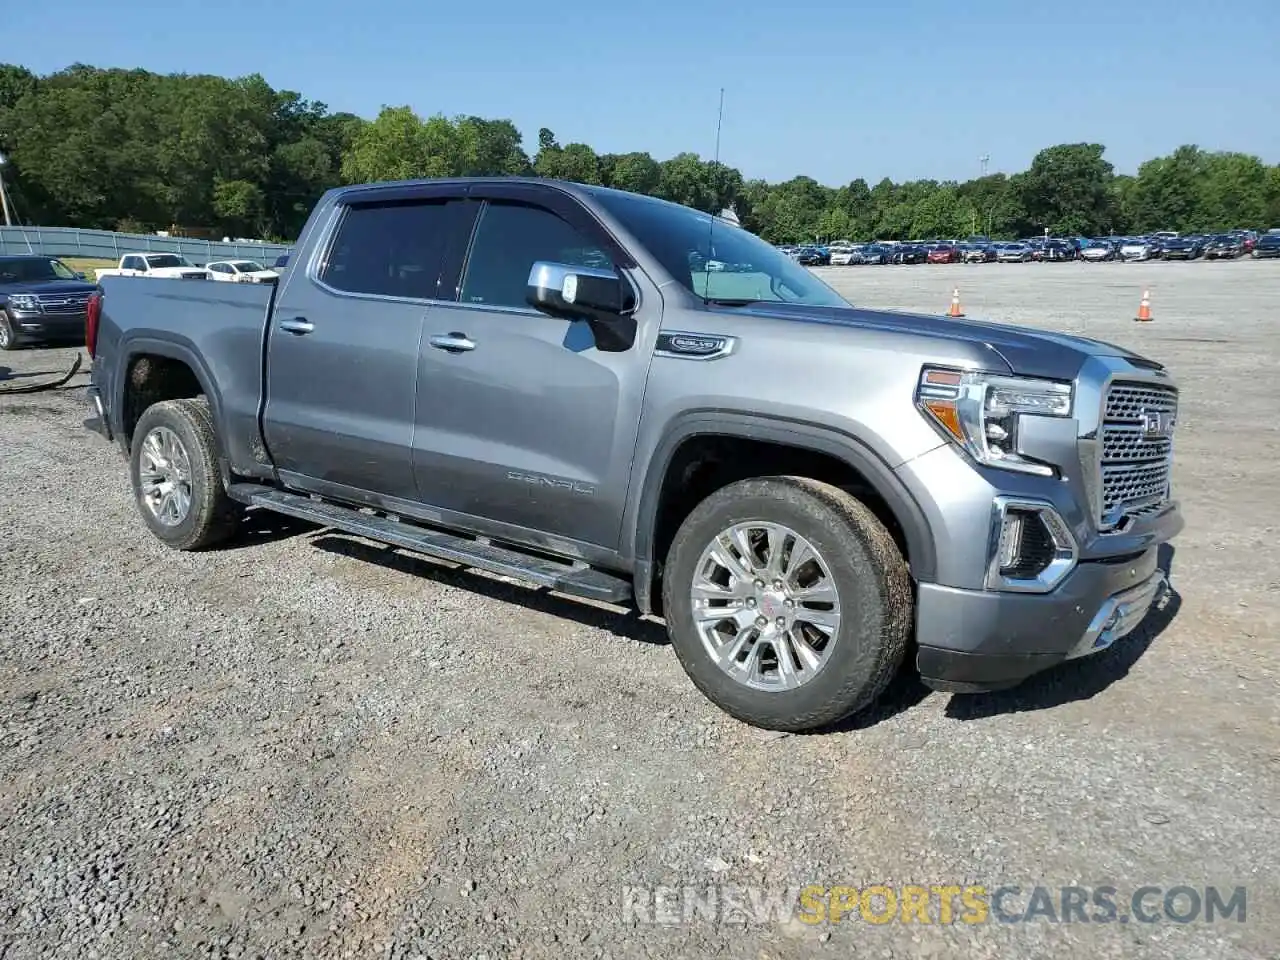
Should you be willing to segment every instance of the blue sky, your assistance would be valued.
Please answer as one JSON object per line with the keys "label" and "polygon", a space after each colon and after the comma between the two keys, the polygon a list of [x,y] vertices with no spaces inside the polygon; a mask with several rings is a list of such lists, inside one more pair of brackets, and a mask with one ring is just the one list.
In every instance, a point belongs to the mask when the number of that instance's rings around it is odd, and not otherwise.
{"label": "blue sky", "polygon": [[273,85],[369,117],[384,104],[409,104],[420,113],[470,114],[514,120],[532,152],[539,126],[553,128],[561,142],[583,141],[602,151],[647,150],[660,160],[682,150],[713,154],[719,87],[727,88],[721,157],[751,176],[778,180],[805,173],[833,186],[861,177],[968,179],[980,171],[979,157],[989,153],[991,171],[1024,169],[1039,148],[1059,142],[1102,141],[1119,172],[1133,172],[1141,161],[1185,143],[1256,153],[1269,163],[1280,163],[1280,2],[1249,0],[1219,5],[1194,0],[1107,3],[1100,0],[883,0],[785,5],[757,0],[649,0],[643,3],[501,0],[433,4],[406,0],[176,0],[107,4],[92,0],[59,0],[57,4],[5,3],[5,54],[42,74],[75,62],[233,76],[259,72]]}

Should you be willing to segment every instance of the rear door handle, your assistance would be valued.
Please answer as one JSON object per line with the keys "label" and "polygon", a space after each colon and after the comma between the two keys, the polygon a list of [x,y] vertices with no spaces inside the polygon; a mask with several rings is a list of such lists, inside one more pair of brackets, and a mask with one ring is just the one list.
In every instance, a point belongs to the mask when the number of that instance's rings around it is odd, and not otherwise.
{"label": "rear door handle", "polygon": [[440,334],[432,336],[429,341],[431,346],[451,352],[464,352],[474,350],[477,344],[465,334],[458,332],[452,332],[447,334]]}
{"label": "rear door handle", "polygon": [[278,323],[281,329],[297,335],[303,335],[308,334],[314,330],[314,325],[309,321],[302,317],[294,317],[296,318],[282,320]]}

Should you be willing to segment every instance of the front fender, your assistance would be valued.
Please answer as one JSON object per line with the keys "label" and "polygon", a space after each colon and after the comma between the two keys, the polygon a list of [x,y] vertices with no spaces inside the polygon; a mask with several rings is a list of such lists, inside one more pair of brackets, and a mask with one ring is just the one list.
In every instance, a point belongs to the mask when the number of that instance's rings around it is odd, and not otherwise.
{"label": "front fender", "polygon": [[629,498],[635,505],[626,529],[631,532],[631,542],[623,547],[635,560],[635,595],[642,614],[652,611],[653,569],[661,559],[653,555],[660,496],[664,478],[681,443],[694,436],[721,436],[764,441],[831,456],[858,472],[888,506],[903,531],[915,580],[932,580],[936,566],[935,540],[923,509],[885,461],[876,452],[855,437],[832,428],[745,412],[717,410],[691,412],[681,416],[667,428],[637,488],[638,495]]}

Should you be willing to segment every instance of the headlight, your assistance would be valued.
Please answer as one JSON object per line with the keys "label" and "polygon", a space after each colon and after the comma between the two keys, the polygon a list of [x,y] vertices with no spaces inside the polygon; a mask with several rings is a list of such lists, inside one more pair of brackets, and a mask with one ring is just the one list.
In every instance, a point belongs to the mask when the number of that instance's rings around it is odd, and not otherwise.
{"label": "headlight", "polygon": [[10,304],[16,308],[22,310],[36,310],[40,304],[37,296],[32,294],[12,294],[8,298]]}
{"label": "headlight", "polygon": [[1024,416],[1070,417],[1072,405],[1072,386],[1060,382],[927,366],[922,372],[915,400],[922,413],[936,425],[945,436],[958,444],[977,462],[987,466],[1044,476],[1055,476],[1055,469],[1049,465],[1017,454],[1019,421]]}

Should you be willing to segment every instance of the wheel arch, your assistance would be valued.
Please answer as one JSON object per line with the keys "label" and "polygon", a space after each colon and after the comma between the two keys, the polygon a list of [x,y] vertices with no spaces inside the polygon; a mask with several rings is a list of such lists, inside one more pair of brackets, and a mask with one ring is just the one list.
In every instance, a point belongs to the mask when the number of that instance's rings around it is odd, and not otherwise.
{"label": "wheel arch", "polygon": [[164,400],[205,397],[214,425],[214,436],[219,455],[220,470],[224,484],[231,482],[222,432],[217,427],[221,422],[221,397],[214,378],[198,352],[188,345],[170,340],[139,336],[123,343],[114,384],[112,410],[117,412],[119,443],[128,454],[134,427],[147,407]]}
{"label": "wheel arch", "polygon": [[[689,415],[668,429],[649,461],[650,465],[640,485],[632,548],[635,598],[642,613],[659,612],[663,561],[675,529],[697,500],[723,485],[750,476],[791,472],[828,474],[814,477],[856,488],[891,529],[904,552],[915,580],[931,580],[936,568],[935,542],[925,513],[885,460],[865,443],[850,434],[814,424],[745,413],[720,411]],[[695,479],[692,483],[693,497],[682,497],[680,492],[690,485],[689,466],[704,463],[699,454],[717,449],[717,445],[768,453],[761,463],[766,469],[755,471],[739,463],[703,489]],[[788,461],[806,469],[787,470]]]}

